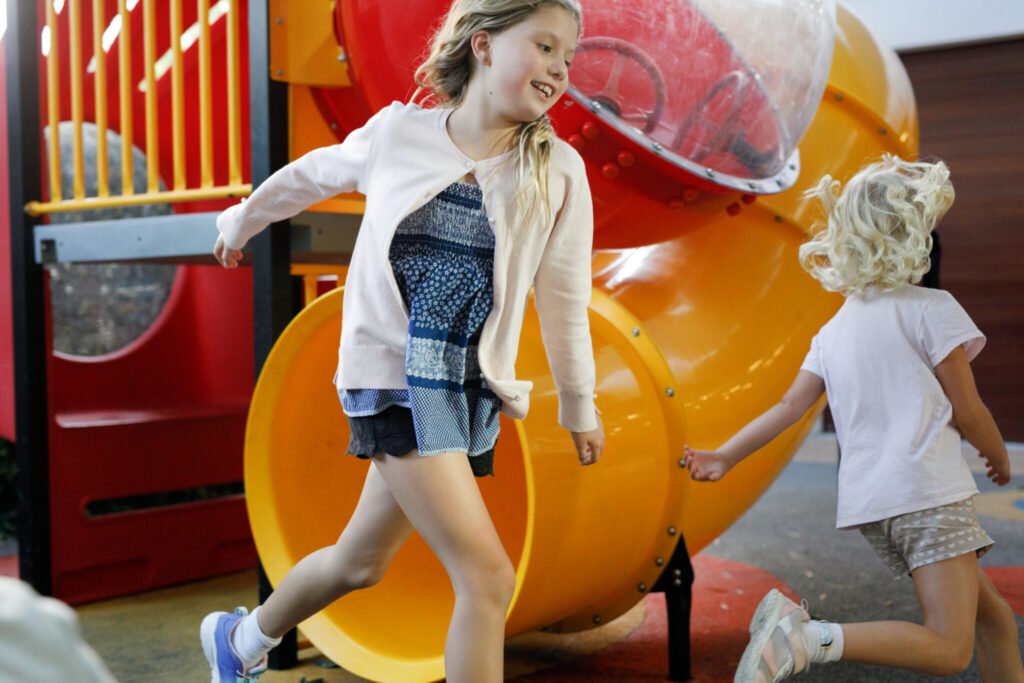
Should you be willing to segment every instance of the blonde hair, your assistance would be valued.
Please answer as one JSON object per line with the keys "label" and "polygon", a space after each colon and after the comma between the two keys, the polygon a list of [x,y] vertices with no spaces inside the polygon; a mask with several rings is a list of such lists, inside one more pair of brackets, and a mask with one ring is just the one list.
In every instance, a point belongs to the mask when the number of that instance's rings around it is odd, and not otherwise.
{"label": "blonde hair", "polygon": [[[582,12],[576,0],[454,0],[442,25],[432,40],[429,55],[415,72],[415,81],[418,87],[413,100],[427,90],[441,107],[457,107],[463,103],[474,66],[471,39],[474,34],[482,30],[497,34],[517,24],[545,6],[559,7],[569,12],[582,31]],[[537,119],[522,123],[514,141],[515,153],[511,160],[516,163],[515,179],[518,190],[515,198],[520,215],[526,222],[533,216],[539,204],[544,208],[545,218],[549,220],[548,181],[551,151],[556,135],[546,114]]]}
{"label": "blonde hair", "polygon": [[930,268],[931,232],[953,202],[955,195],[947,166],[942,162],[910,162],[886,153],[882,159],[863,168],[849,180],[844,188],[828,174],[803,196],[819,198],[826,215],[826,222],[816,224],[817,234],[799,248],[800,264],[827,289],[847,295],[859,295],[872,285],[886,291],[908,283],[916,284]]}

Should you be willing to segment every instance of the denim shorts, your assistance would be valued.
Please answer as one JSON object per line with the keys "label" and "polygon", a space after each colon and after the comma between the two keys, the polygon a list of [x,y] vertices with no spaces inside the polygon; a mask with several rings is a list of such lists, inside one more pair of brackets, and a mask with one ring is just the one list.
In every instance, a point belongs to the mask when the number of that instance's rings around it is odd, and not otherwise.
{"label": "denim shorts", "polygon": [[[402,456],[418,448],[411,409],[393,405],[376,414],[360,417],[346,416],[350,426],[350,440],[347,453],[362,459],[369,459],[379,452],[391,457]],[[485,452],[474,456],[467,456],[475,477],[493,476],[494,447]]]}
{"label": "denim shorts", "polygon": [[994,545],[994,540],[980,527],[971,497],[964,500],[933,508],[925,509],[862,525],[858,528],[897,579],[922,566],[938,562],[971,552],[976,553],[979,558]]}

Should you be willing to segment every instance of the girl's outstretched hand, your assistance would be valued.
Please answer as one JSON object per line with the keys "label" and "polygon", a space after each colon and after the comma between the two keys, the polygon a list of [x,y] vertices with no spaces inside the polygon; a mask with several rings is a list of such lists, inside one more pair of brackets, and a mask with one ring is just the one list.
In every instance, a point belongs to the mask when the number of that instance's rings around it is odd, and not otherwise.
{"label": "girl's outstretched hand", "polygon": [[585,432],[571,432],[572,437],[578,456],[579,461],[581,465],[590,465],[597,462],[602,452],[604,444],[604,438],[603,424],[599,416],[597,416],[597,427],[593,430]]}
{"label": "girl's outstretched hand", "polygon": [[980,452],[977,455],[984,460],[986,465],[986,476],[999,486],[1003,486],[1009,483],[1011,478],[1009,460],[1005,453],[1002,458],[990,457]]}
{"label": "girl's outstretched hand", "polygon": [[690,473],[692,479],[699,481],[718,481],[730,470],[735,463],[731,457],[716,451],[694,450],[688,446],[684,446],[684,454],[686,466]]}
{"label": "girl's outstretched hand", "polygon": [[218,237],[214,247],[213,252],[219,263],[226,268],[233,268],[237,267],[243,256],[242,251],[230,248],[226,244],[222,235],[218,235]]}

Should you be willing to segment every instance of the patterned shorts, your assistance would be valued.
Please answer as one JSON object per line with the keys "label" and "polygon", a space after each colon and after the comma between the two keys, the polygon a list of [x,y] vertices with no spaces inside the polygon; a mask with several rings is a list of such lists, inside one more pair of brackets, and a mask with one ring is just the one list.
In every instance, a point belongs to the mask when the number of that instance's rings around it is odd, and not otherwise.
{"label": "patterned shorts", "polygon": [[993,546],[994,542],[979,525],[972,497],[964,500],[941,506],[917,511],[862,525],[858,528],[896,578],[908,574],[916,568],[948,559],[970,552],[975,552],[979,558]]}
{"label": "patterned shorts", "polygon": [[[394,456],[402,456],[417,448],[417,441],[411,409],[393,404],[377,414],[359,417],[346,416],[350,427],[350,440],[347,452],[361,459],[369,459],[378,453]],[[475,477],[494,476],[493,466],[495,451],[493,445],[489,450],[477,455],[468,456],[470,465]]]}

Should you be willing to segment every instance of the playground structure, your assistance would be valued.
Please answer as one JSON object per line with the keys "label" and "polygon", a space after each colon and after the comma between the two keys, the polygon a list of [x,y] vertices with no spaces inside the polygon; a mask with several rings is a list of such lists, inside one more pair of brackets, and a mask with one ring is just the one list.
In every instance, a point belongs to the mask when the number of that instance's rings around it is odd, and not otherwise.
{"label": "playground structure", "polygon": [[[681,537],[695,554],[741,515],[779,472],[811,426],[816,410],[713,488],[691,482],[678,462],[682,443],[711,447],[782,395],[814,332],[839,305],[796,264],[796,250],[815,216],[800,192],[825,172],[844,177],[881,151],[913,156],[918,138],[912,92],[898,59],[841,6],[827,24],[749,20],[773,3],[717,3],[735,11],[713,14],[695,2],[610,2],[585,2],[586,31],[571,74],[574,89],[551,112],[557,131],[582,153],[591,179],[596,213],[592,325],[608,451],[597,468],[579,469],[566,434],[555,424],[556,399],[532,309],[527,314],[516,374],[534,383],[530,417],[503,425],[494,478],[479,483],[518,574],[508,621],[509,635],[533,628],[581,630],[621,615],[664,577]],[[183,264],[164,311],[148,332],[123,351],[90,360],[45,353],[47,489],[33,500],[46,506],[50,557],[45,572],[55,595],[71,602],[92,600],[239,569],[255,562],[248,523],[270,582],[276,582],[300,556],[333,540],[354,507],[366,464],[341,456],[348,434],[331,383],[342,316],[339,291],[317,299],[296,317],[269,354],[253,395],[253,324],[251,274]],[[125,27],[105,53],[110,89],[81,65],[103,31],[72,39],[94,17],[69,0],[60,14],[43,2],[34,20],[51,25],[51,58],[22,47],[20,61],[47,62],[40,108],[53,131],[61,121],[95,123],[97,140],[131,141],[129,121],[146,121],[146,192],[118,197],[115,168],[105,198],[89,200],[88,181],[62,182],[54,167],[85,178],[81,152],[56,158],[48,148],[50,196],[23,197],[30,211],[43,213],[172,200],[172,216],[32,226],[17,204],[10,211],[26,225],[34,261],[193,260],[213,243],[213,216],[260,175],[274,141],[251,139],[250,128],[287,141],[289,158],[341,138],[381,105],[410,96],[411,70],[446,3],[417,2],[384,17],[376,2],[360,1],[271,3],[270,9],[219,2],[206,15],[176,2],[102,3],[103,17],[120,16]],[[416,536],[405,545],[381,585],[351,596],[303,624],[303,631],[324,653],[354,673],[378,680],[435,680],[442,675],[443,635],[452,601],[448,578]],[[306,275],[307,302],[327,285],[316,274],[344,275],[345,246],[361,211],[358,196],[324,201],[294,221],[291,268]],[[240,480],[245,412],[246,495],[88,519],[89,502]],[[266,93],[240,77],[286,82],[289,125],[279,131],[265,125]],[[791,27],[768,47],[742,32],[742,25]],[[14,394],[0,401],[1,433],[14,436]],[[0,335],[0,372],[10,373],[19,350]],[[211,94],[196,107],[185,106],[184,83]],[[194,29],[199,39],[177,55],[171,37]],[[114,64],[131,63],[132,76],[126,96]],[[796,80],[783,53],[796,53],[807,65]],[[11,299],[0,295],[0,311],[11,311]],[[159,128],[169,109],[174,126]]]}

